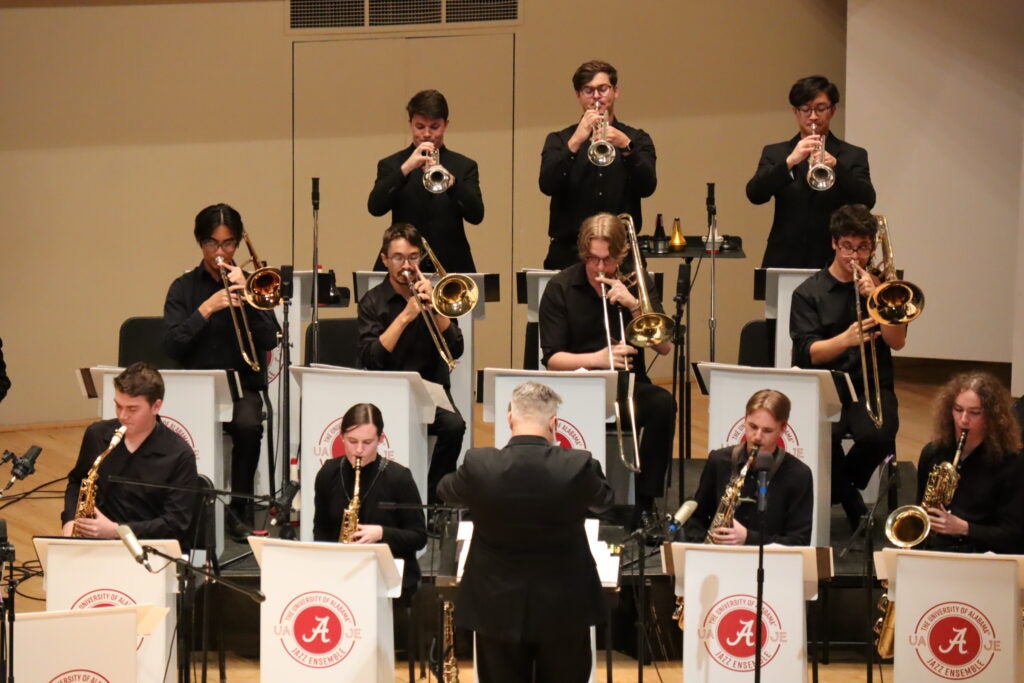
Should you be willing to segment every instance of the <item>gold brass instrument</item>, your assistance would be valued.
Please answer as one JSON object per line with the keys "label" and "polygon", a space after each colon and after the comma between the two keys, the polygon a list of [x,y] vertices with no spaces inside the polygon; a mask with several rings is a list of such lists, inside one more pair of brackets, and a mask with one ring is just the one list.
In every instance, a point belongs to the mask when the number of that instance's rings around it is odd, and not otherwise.
{"label": "gold brass instrument", "polygon": [[478,287],[473,279],[463,274],[449,274],[445,271],[425,238],[423,238],[424,248],[428,257],[434,265],[436,271],[439,278],[433,289],[431,299],[434,309],[443,316],[450,318],[459,317],[471,311],[477,304],[479,297]]}
{"label": "gold brass instrument", "polygon": [[357,530],[359,522],[358,517],[361,503],[360,498],[360,493],[361,457],[356,457],[354,469],[355,474],[353,492],[348,505],[344,511],[338,539],[338,543],[350,543],[353,536]]}
{"label": "gold brass instrument", "polygon": [[[98,472],[100,466],[105,459],[118,445],[122,440],[126,431],[126,427],[122,425],[113,434],[107,449],[96,457],[86,476],[81,483],[75,515],[75,520],[94,517],[96,500]],[[75,527],[72,532],[73,538],[82,536]]]}
{"label": "gold brass instrument", "polygon": [[[867,299],[865,308],[869,316],[881,325],[900,325],[909,323],[920,315],[924,307],[924,294],[915,284],[897,279],[891,240],[884,215],[875,215],[878,226],[876,243],[881,252],[877,274],[881,282]],[[864,392],[863,400],[867,414],[878,429],[884,424],[876,345],[872,339],[859,344],[860,361]],[[853,282],[855,294],[854,302],[858,332],[863,340],[864,334],[862,307],[859,283],[863,276],[853,259]],[[872,399],[872,386],[868,381],[867,356],[870,352],[874,378]],[[869,350],[865,352],[865,345],[870,346]]]}
{"label": "gold brass instrument", "polygon": [[594,125],[590,145],[587,153],[589,161],[594,165],[600,167],[605,167],[610,165],[616,159],[616,149],[607,139],[608,116],[607,111],[599,111],[599,103],[594,103],[594,110],[601,114],[601,119]]}
{"label": "gold brass instrument", "polygon": [[[819,141],[817,149],[818,157],[817,161],[814,161],[812,152],[811,163],[807,175],[807,182],[811,189],[818,191],[825,191],[833,187],[835,180],[835,171],[825,164],[825,144],[823,139]],[[816,134],[816,124],[812,123],[812,134]]]}
{"label": "gold brass instrument", "polygon": [[439,162],[440,149],[435,147],[434,151],[429,155],[430,160],[424,168],[422,181],[425,189],[434,194],[443,194],[451,187],[453,179],[452,174]]}
{"label": "gold brass instrument", "polygon": [[231,284],[228,275],[227,264],[223,257],[217,255],[216,261],[220,271],[223,286],[229,298],[229,305],[228,307],[240,352],[245,363],[255,372],[260,372],[261,366],[244,304],[237,306],[230,303],[230,299],[232,295]]}
{"label": "gold brass instrument", "polygon": [[731,479],[724,491],[715,514],[709,526],[705,540],[706,545],[714,543],[713,532],[718,529],[732,526],[741,491],[749,469],[753,464],[760,445],[752,444],[749,450],[747,459],[737,475]]}
{"label": "gold brass instrument", "polygon": [[627,327],[625,339],[631,344],[645,348],[657,345],[672,338],[675,328],[673,320],[668,316],[654,310],[647,287],[646,274],[643,267],[633,219],[630,214],[624,213],[617,216],[623,221],[634,258],[634,274],[640,311],[640,315],[632,318]]}
{"label": "gold brass instrument", "polygon": [[[878,636],[876,640],[876,650],[881,658],[892,658],[894,654],[895,620],[895,603],[890,601],[886,591],[880,598],[877,604],[877,609],[883,612],[883,616],[877,620],[873,628],[874,633]],[[888,581],[882,581],[883,590],[888,588]]]}
{"label": "gold brass instrument", "polygon": [[[620,402],[617,398],[614,405],[616,432],[617,440],[620,458],[627,470],[638,473],[641,471],[639,441],[635,418],[635,407],[632,392],[632,385],[630,385],[627,400],[627,406],[631,423],[631,432],[634,450],[635,462],[630,462],[626,455],[624,436],[622,426],[621,407]],[[602,280],[600,283],[602,303],[602,309],[606,335],[606,341],[608,352],[609,370],[615,370],[614,357],[612,348],[615,343],[611,335],[611,329],[607,303],[607,287]],[[617,311],[619,316],[620,338],[624,342],[626,338],[626,333],[621,308]],[[628,355],[624,360],[624,372],[630,372],[629,359]]]}
{"label": "gold brass instrument", "polygon": [[[258,259],[250,238],[244,230],[242,236],[251,258],[239,267],[252,264],[256,270],[247,277],[241,295],[248,304],[259,310],[272,310],[282,301],[281,289],[282,277],[279,269],[267,267],[266,262]],[[229,305],[232,321],[240,351],[244,361],[256,372],[260,371],[261,367],[248,318],[244,305],[237,306]],[[220,269],[223,285],[227,294],[231,296],[231,284],[227,274],[227,262],[220,256],[216,256],[216,262]]]}
{"label": "gold brass instrument", "polygon": [[443,648],[442,679],[443,683],[459,683],[459,676],[458,662],[455,652],[454,621],[454,606],[452,601],[446,600],[442,602],[443,622]]}

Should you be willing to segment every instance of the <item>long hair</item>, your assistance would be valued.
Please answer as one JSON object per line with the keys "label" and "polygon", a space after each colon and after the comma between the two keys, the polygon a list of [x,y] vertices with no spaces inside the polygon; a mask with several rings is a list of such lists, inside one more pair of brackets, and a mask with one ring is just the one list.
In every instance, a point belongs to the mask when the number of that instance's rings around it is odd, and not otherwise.
{"label": "long hair", "polygon": [[997,378],[986,372],[969,372],[956,375],[945,384],[936,398],[933,419],[933,441],[948,444],[954,443],[955,428],[952,412],[954,400],[964,391],[974,391],[979,397],[987,427],[987,432],[984,442],[987,451],[998,458],[1021,449],[1021,428],[1013,413],[1013,400],[1009,392]]}
{"label": "long hair", "polygon": [[376,427],[378,436],[383,433],[384,425],[381,412],[377,406],[371,403],[360,403],[354,405],[347,410],[343,417],[340,430],[342,434],[355,427],[361,426],[365,424],[372,424]]}

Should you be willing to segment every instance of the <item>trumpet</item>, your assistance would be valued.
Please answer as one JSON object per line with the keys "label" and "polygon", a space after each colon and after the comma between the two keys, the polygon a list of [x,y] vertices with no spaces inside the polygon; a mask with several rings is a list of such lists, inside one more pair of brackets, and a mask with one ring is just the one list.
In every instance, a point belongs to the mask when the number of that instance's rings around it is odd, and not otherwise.
{"label": "trumpet", "polygon": [[429,155],[430,159],[423,171],[423,176],[422,180],[424,188],[428,191],[434,194],[443,194],[451,187],[453,179],[452,174],[439,162],[440,149],[436,147]]}
{"label": "trumpet", "polygon": [[599,103],[594,103],[594,110],[599,112],[601,116],[600,120],[594,125],[590,145],[587,153],[589,161],[596,166],[605,167],[613,163],[616,157],[616,149],[607,139],[608,116],[607,111],[599,111]]}
{"label": "trumpet", "polygon": [[[272,310],[282,301],[281,289],[282,277],[279,269],[267,267],[265,261],[259,261],[248,234],[243,231],[242,236],[251,257],[242,266],[252,264],[256,270],[247,277],[241,295],[250,306],[260,310]],[[240,306],[228,305],[239,348],[244,361],[256,373],[262,369],[244,304]],[[224,288],[230,299],[232,286],[228,277],[227,263],[223,257],[217,255],[216,262],[219,268]]]}
{"label": "trumpet", "polygon": [[[820,140],[817,148],[818,156],[817,162],[811,163],[807,175],[807,181],[811,189],[818,191],[825,191],[831,188],[835,182],[835,171],[825,164],[825,147],[824,140]],[[816,123],[811,123],[812,134],[816,134]]]}

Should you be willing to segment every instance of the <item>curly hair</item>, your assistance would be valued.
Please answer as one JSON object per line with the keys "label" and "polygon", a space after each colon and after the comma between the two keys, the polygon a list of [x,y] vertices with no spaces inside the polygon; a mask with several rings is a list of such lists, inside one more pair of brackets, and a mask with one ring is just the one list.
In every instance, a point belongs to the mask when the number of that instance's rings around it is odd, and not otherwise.
{"label": "curly hair", "polygon": [[952,409],[956,398],[962,393],[969,390],[977,394],[981,402],[983,414],[987,425],[987,432],[984,442],[988,451],[998,457],[1017,451],[1021,448],[1021,428],[1013,413],[1013,400],[1009,392],[1001,382],[991,374],[983,372],[969,372],[956,375],[946,383],[936,398],[933,420],[933,441],[951,444],[955,442],[955,427],[952,415]]}

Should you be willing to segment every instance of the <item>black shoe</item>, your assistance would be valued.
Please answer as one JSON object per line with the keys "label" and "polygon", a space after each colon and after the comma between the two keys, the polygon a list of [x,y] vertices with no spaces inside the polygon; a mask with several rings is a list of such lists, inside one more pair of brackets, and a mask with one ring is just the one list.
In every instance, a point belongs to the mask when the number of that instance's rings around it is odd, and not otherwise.
{"label": "black shoe", "polygon": [[239,519],[229,510],[225,520],[225,530],[228,536],[234,541],[240,543],[246,543],[247,539],[253,532],[252,527]]}

